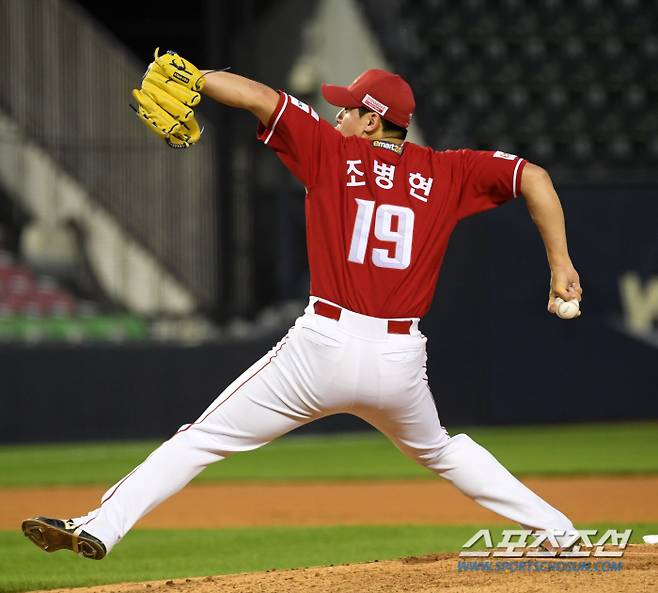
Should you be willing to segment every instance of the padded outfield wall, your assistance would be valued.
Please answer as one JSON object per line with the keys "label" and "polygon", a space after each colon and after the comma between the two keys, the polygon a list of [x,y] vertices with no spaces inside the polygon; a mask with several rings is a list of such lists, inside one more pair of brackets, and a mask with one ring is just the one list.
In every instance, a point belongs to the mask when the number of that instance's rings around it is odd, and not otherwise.
{"label": "padded outfield wall", "polygon": [[[571,252],[584,286],[583,316],[575,321],[560,321],[544,312],[548,277],[542,245],[521,201],[462,222],[451,242],[434,305],[420,328],[429,338],[429,377],[444,424],[501,424],[658,418],[658,190],[591,189],[560,191],[567,216]],[[285,329],[258,340],[190,347],[144,345],[47,347],[7,346],[0,349],[0,440],[6,442],[166,437],[184,423],[194,420],[227,384],[278,341]],[[361,422],[342,416],[316,422],[303,430],[332,430],[363,427]]]}

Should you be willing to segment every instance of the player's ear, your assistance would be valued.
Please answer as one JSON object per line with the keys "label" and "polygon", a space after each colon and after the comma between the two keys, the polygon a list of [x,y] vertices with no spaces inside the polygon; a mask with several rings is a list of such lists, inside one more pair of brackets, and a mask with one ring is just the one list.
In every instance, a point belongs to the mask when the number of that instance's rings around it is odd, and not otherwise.
{"label": "player's ear", "polygon": [[374,112],[370,112],[368,115],[368,120],[366,126],[367,132],[372,132],[376,131],[379,126],[381,120],[380,115]]}

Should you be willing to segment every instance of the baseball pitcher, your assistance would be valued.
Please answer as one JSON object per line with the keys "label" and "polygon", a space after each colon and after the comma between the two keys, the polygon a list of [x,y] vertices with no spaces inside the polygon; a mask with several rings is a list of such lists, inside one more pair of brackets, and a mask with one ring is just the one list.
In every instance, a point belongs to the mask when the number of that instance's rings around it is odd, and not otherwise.
{"label": "baseball pitcher", "polygon": [[202,94],[224,105],[249,111],[259,120],[257,135],[306,188],[307,245],[311,279],[309,304],[280,343],[231,383],[194,422],[184,425],[142,463],[105,493],[98,508],[80,517],[64,520],[39,516],[23,522],[23,533],[46,552],[66,548],[94,560],[104,557],[142,516],[185,486],[208,465],[242,451],[253,450],[306,423],[336,413],[356,414],[386,435],[404,454],[443,478],[483,506],[531,530],[568,532],[574,529],[570,520],[511,475],[492,455],[465,434],[450,436],[441,425],[426,374],[426,340],[418,324],[429,308],[450,234],[461,219],[523,196],[543,240],[551,273],[547,311],[557,313],[556,299],[579,302],[582,294],[578,275],[569,256],[561,204],[546,171],[516,155],[499,151],[435,150],[404,141],[416,101],[409,85],[398,75],[382,70],[368,70],[346,87],[322,84],[323,98],[340,109],[334,125],[320,118],[313,108],[289,94],[226,71],[202,72],[175,53],[156,54],[138,90],[133,91],[138,117],[172,147],[187,148],[202,136],[193,111]]}

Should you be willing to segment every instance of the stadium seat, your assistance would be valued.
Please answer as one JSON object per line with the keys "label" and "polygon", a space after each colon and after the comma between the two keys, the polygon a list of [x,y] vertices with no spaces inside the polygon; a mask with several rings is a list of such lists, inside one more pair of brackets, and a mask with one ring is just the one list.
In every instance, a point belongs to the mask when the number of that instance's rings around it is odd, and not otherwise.
{"label": "stadium seat", "polygon": [[658,174],[658,116],[654,107],[658,102],[658,3],[635,0],[608,2],[601,0],[541,0],[531,5],[519,0],[449,2],[445,0],[386,2],[384,11],[381,0],[359,0],[364,12],[379,39],[392,67],[405,75],[417,94],[417,120],[427,142],[437,148],[458,146],[449,143],[464,140],[463,146],[479,149],[510,149],[511,141],[524,150],[523,156],[549,168],[560,180],[632,182],[656,181]]}

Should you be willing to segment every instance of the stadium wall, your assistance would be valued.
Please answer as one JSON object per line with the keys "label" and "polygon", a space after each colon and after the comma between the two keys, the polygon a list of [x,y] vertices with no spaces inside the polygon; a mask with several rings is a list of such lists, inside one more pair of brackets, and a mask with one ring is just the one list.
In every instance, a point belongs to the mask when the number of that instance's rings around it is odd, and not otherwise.
{"label": "stadium wall", "polygon": [[[545,313],[548,272],[541,242],[521,200],[463,222],[455,232],[445,263],[433,308],[420,327],[429,338],[429,377],[444,425],[595,421],[658,418],[658,241],[654,227],[658,216],[658,190],[584,189],[561,192],[569,226],[570,248],[584,285],[583,316],[575,321],[561,321]],[[266,352],[286,330],[282,330],[256,339],[189,347],[165,345],[95,346],[6,346],[0,349],[0,392],[4,409],[0,418],[1,442],[57,441],[167,437],[181,425],[194,420],[230,381]],[[363,428],[361,423],[343,415],[313,424],[303,430],[330,430]]]}

